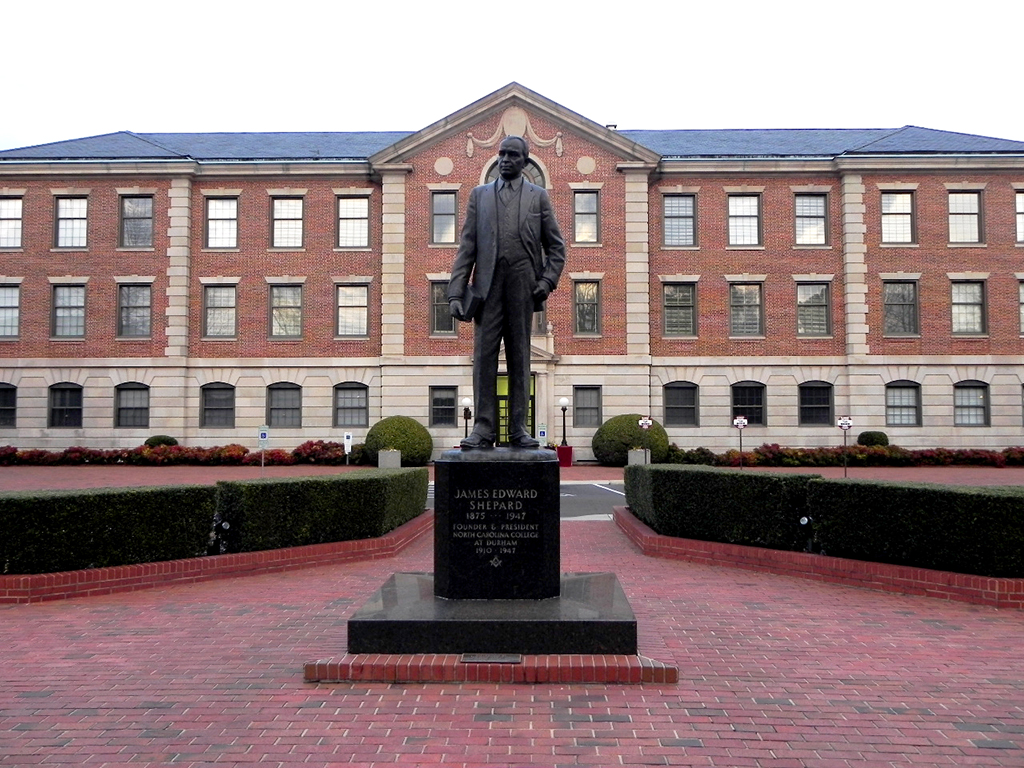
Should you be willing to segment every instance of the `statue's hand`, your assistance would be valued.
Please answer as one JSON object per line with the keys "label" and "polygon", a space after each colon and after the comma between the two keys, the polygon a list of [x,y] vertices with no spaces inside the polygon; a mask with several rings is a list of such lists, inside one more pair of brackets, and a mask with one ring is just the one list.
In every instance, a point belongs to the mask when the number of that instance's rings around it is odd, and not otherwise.
{"label": "statue's hand", "polygon": [[546,282],[540,280],[537,284],[532,293],[532,298],[535,305],[544,302],[547,298],[550,292]]}
{"label": "statue's hand", "polygon": [[464,312],[462,302],[457,299],[452,299],[449,303],[450,314],[457,319],[462,320],[464,316]]}

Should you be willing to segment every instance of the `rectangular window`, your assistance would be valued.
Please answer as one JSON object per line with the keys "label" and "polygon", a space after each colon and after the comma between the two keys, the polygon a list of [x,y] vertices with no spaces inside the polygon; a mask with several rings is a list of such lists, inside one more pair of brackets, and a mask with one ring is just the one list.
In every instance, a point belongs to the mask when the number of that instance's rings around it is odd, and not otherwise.
{"label": "rectangular window", "polygon": [[456,244],[456,191],[434,191],[431,195],[431,242],[435,244]]}
{"label": "rectangular window", "polygon": [[824,381],[819,383],[804,383],[799,386],[799,425],[822,425],[831,426],[833,419],[832,415],[833,399],[833,387]]}
{"label": "rectangular window", "polygon": [[1019,300],[1020,335],[1024,335],[1024,282],[1019,282],[1018,286]]}
{"label": "rectangular window", "polygon": [[917,426],[921,425],[920,414],[920,387],[914,383],[889,385],[886,388],[886,426]]}
{"label": "rectangular window", "polygon": [[697,336],[696,297],[696,283],[667,283],[663,285],[664,299],[664,313],[665,335],[670,336]]}
{"label": "rectangular window", "polygon": [[266,413],[267,425],[273,427],[301,427],[302,415],[302,388],[295,384],[287,383],[271,384],[267,389],[267,402]]}
{"label": "rectangular window", "polygon": [[760,195],[730,195],[728,199],[728,245],[733,246],[757,246],[761,245]]}
{"label": "rectangular window", "polygon": [[827,245],[827,196],[823,194],[796,194],[795,199],[795,244],[800,245]]}
{"label": "rectangular window", "polygon": [[596,243],[600,242],[599,221],[599,194],[595,191],[575,191],[574,196],[574,243]]}
{"label": "rectangular window", "polygon": [[301,248],[303,244],[303,198],[273,198],[272,203],[272,248]]}
{"label": "rectangular window", "polygon": [[981,213],[981,192],[950,192],[949,197],[949,243],[982,243]]}
{"label": "rectangular window", "polygon": [[22,232],[23,224],[22,220],[23,202],[21,198],[0,198],[0,248],[20,248],[22,244]]}
{"label": "rectangular window", "polygon": [[237,332],[236,313],[236,285],[228,286],[204,286],[204,336],[231,338],[235,337]]}
{"label": "rectangular window", "polygon": [[88,199],[84,197],[57,197],[56,202],[56,224],[55,245],[59,248],[85,248],[87,244],[87,223]]}
{"label": "rectangular window", "polygon": [[151,286],[147,284],[139,285],[122,284],[118,286],[118,318],[117,335],[121,337],[149,337],[151,333]]}
{"label": "rectangular window", "polygon": [[765,407],[765,385],[755,382],[746,382],[732,385],[732,417],[744,416],[747,420],[749,426],[762,426],[766,424]]}
{"label": "rectangular window", "polygon": [[578,427],[599,427],[602,422],[602,395],[600,386],[573,386],[573,426]]}
{"label": "rectangular window", "polygon": [[302,336],[302,285],[270,285],[270,336],[276,338],[297,338]]}
{"label": "rectangular window", "polygon": [[120,201],[120,246],[127,248],[149,248],[153,246],[153,234],[154,230],[153,207],[154,200],[152,196],[121,196]]}
{"label": "rectangular window", "polygon": [[952,283],[952,331],[954,335],[977,335],[986,333],[985,290],[985,283],[980,281]]}
{"label": "rectangular window", "polygon": [[888,244],[902,244],[915,242],[914,212],[914,196],[912,192],[883,192],[881,196],[881,242]]}
{"label": "rectangular window", "polygon": [[18,337],[20,332],[20,285],[0,285],[0,337]]}
{"label": "rectangular window", "polygon": [[575,281],[574,286],[574,332],[578,334],[600,334],[600,283],[596,281]]}
{"label": "rectangular window", "polygon": [[910,336],[918,334],[918,314],[917,283],[913,281],[887,281],[882,284],[883,294],[883,336]]}
{"label": "rectangular window", "polygon": [[17,426],[16,419],[17,387],[4,383],[0,383],[0,428],[13,428]]}
{"label": "rectangular window", "polygon": [[665,195],[663,199],[663,209],[664,245],[670,247],[692,247],[697,245],[696,220],[696,195]]}
{"label": "rectangular window", "polygon": [[664,390],[665,406],[665,426],[698,426],[698,389],[696,385],[691,383],[681,383],[677,382],[665,386]]}
{"label": "rectangular window", "polygon": [[447,298],[447,292],[448,282],[434,281],[430,283],[431,299],[431,319],[430,334],[435,335],[451,335],[456,334],[456,319],[451,315]]}
{"label": "rectangular window", "polygon": [[207,198],[206,203],[206,248],[236,248],[238,241],[238,198]]}
{"label": "rectangular window", "polygon": [[122,427],[149,428],[149,388],[142,384],[125,384],[117,387],[115,391],[115,427]]}
{"label": "rectangular window", "polygon": [[453,387],[429,387],[430,403],[430,426],[441,427],[457,426],[457,416],[456,409],[457,389]]}
{"label": "rectangular window", "polygon": [[346,383],[335,386],[335,408],[334,427],[359,427],[368,425],[368,387],[355,383]]}
{"label": "rectangular window", "polygon": [[55,428],[81,428],[83,423],[83,391],[81,386],[73,384],[60,384],[49,387],[49,408],[48,427]]}
{"label": "rectangular window", "polygon": [[958,384],[954,386],[954,425],[959,426],[989,426],[988,387],[982,382]]}
{"label": "rectangular window", "polygon": [[220,427],[233,428],[235,421],[235,388],[229,384],[219,383],[203,385],[201,392],[200,427]]}
{"label": "rectangular window", "polygon": [[824,337],[830,335],[829,283],[798,283],[797,288],[797,330],[798,336],[816,337]]}
{"label": "rectangular window", "polygon": [[337,336],[355,336],[364,337],[368,335],[368,287],[364,285],[337,285]]}
{"label": "rectangular window", "polygon": [[85,285],[54,285],[53,293],[52,337],[69,337],[80,338],[85,336],[85,308],[86,290]]}
{"label": "rectangular window", "polygon": [[734,283],[730,285],[730,336],[763,336],[762,285],[758,283],[743,284]]}
{"label": "rectangular window", "polygon": [[338,211],[338,248],[346,248],[369,247],[369,199],[365,197],[339,197],[337,201]]}
{"label": "rectangular window", "polygon": [[1016,241],[1019,243],[1024,243],[1024,192],[1018,191],[1015,196],[1016,224]]}

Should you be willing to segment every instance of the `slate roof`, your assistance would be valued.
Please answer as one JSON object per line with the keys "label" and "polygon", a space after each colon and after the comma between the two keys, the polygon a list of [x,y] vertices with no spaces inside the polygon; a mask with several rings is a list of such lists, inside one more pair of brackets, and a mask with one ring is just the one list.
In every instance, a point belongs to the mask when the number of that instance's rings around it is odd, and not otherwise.
{"label": "slate roof", "polygon": [[[141,133],[121,132],[30,147],[0,151],[0,161],[119,160],[272,161],[362,161],[413,133],[407,132],[195,133]],[[910,126],[893,129],[623,130],[621,135],[669,159],[749,157],[821,157],[923,154],[1024,154],[1024,142],[971,135]]]}

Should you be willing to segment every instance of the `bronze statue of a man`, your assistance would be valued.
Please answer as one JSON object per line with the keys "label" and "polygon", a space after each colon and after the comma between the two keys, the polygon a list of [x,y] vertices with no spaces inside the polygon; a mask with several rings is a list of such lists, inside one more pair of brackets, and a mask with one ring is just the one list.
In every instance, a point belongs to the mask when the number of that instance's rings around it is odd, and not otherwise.
{"label": "bronze statue of a man", "polygon": [[476,187],[471,194],[447,293],[451,314],[459,320],[474,320],[474,363],[473,380],[476,416],[472,433],[460,443],[463,449],[492,448],[497,435],[497,375],[500,344],[505,343],[509,385],[509,444],[518,448],[536,448],[539,444],[526,429],[530,386],[530,339],[533,314],[557,285],[565,260],[564,242],[546,190],[524,180],[522,173],[530,153],[524,138],[510,135],[501,142],[498,155],[499,178],[493,183]]}

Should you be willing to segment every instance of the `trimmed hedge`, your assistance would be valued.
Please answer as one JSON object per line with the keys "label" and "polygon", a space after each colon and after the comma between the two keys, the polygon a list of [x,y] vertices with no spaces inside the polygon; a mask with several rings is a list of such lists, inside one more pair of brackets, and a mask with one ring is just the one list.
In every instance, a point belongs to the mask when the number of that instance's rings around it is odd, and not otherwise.
{"label": "trimmed hedge", "polygon": [[431,458],[433,447],[433,440],[427,429],[415,419],[405,416],[390,416],[378,422],[368,431],[365,442],[366,459],[375,466],[378,462],[378,454],[380,450],[395,449],[401,451],[402,467],[414,467],[425,466]]}
{"label": "trimmed hedge", "polygon": [[784,475],[747,472],[701,466],[633,465],[626,467],[624,475],[627,502],[635,515],[659,534],[687,538],[788,550],[800,550],[806,541],[806,534],[800,530],[799,519],[805,513],[808,482],[818,475]]}
{"label": "trimmed hedge", "polygon": [[217,489],[212,486],[176,486],[172,487],[97,489],[8,493],[0,495],[0,565],[3,573],[42,573],[161,561],[199,556],[206,552],[211,522],[215,512]]}
{"label": "trimmed hedge", "polygon": [[344,474],[315,477],[242,481],[223,481],[219,483],[219,506],[216,530],[223,545],[219,551],[244,552],[381,536],[421,514],[425,509],[429,478],[427,469],[406,469],[388,470],[370,469]]}
{"label": "trimmed hedge", "polygon": [[1024,578],[1024,487],[968,487],[853,480],[827,480],[818,478],[808,486],[808,503],[817,540],[827,555],[1000,578]]}
{"label": "trimmed hedge", "polygon": [[624,414],[610,418],[601,425],[592,437],[592,450],[598,462],[606,466],[623,466],[627,464],[629,450],[636,447],[645,447],[651,449],[651,463],[663,463],[669,452],[669,443],[667,435],[662,425],[655,421],[647,431],[643,430],[638,423],[643,416],[639,414]]}

